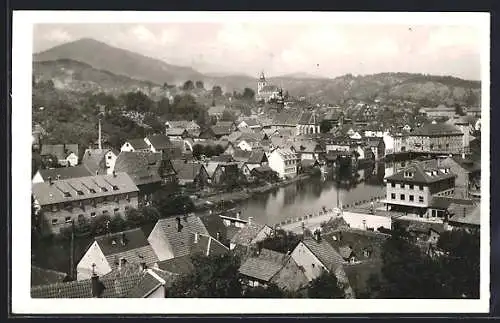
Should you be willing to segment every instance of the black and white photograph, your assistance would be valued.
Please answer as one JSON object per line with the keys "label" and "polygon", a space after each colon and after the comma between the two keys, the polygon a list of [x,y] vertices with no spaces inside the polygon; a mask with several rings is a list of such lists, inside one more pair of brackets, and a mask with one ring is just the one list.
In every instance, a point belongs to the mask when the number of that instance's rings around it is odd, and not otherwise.
{"label": "black and white photograph", "polygon": [[52,12],[22,11],[13,13],[12,171],[12,304],[19,313],[229,313],[264,313],[487,312],[489,307],[489,212],[490,188],[489,13],[219,12]]}

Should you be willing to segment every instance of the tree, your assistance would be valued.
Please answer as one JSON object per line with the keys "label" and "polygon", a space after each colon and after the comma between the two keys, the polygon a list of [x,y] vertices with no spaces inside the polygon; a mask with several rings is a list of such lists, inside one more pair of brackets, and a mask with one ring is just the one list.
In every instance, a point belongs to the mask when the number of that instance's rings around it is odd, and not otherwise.
{"label": "tree", "polygon": [[246,100],[253,100],[255,97],[255,91],[253,89],[249,88],[244,88],[244,91],[242,95],[242,98]]}
{"label": "tree", "polygon": [[171,112],[171,108],[169,99],[167,98],[161,98],[159,102],[158,100],[157,107],[158,107],[157,110],[160,116],[168,116],[170,117]]}
{"label": "tree", "polygon": [[185,91],[190,91],[194,89],[194,85],[192,81],[191,80],[187,80],[189,81],[186,81],[183,85],[182,89]]}
{"label": "tree", "polygon": [[197,89],[204,89],[204,85],[203,81],[199,81],[201,80],[197,81],[196,82],[195,84]]}
{"label": "tree", "polygon": [[236,121],[237,118],[236,117],[232,112],[228,110],[224,110],[221,119],[221,121]]}
{"label": "tree", "polygon": [[332,124],[327,120],[322,120],[320,124],[320,132],[323,133],[328,133],[332,128]]}
{"label": "tree", "polygon": [[216,97],[221,97],[223,93],[222,92],[222,88],[220,86],[216,85],[214,85],[212,89],[212,91],[213,97],[218,98]]}
{"label": "tree", "polygon": [[454,105],[455,111],[456,114],[460,116],[464,116],[465,114],[465,112],[464,112],[462,107],[458,104],[458,103]]}
{"label": "tree", "polygon": [[225,150],[220,144],[217,144],[214,149],[214,155],[216,155],[217,156],[222,154]]}
{"label": "tree", "polygon": [[204,154],[204,148],[203,146],[199,144],[195,144],[193,147],[193,151],[192,153],[194,158],[199,159],[200,157],[200,156]]}
{"label": "tree", "polygon": [[345,298],[345,294],[343,289],[341,285],[338,281],[335,275],[324,270],[319,276],[311,281],[308,287],[307,294],[309,298],[321,298],[325,299],[334,298]]}
{"label": "tree", "polygon": [[260,247],[263,248],[283,253],[286,253],[293,250],[297,245],[301,239],[301,237],[293,232],[282,230],[276,230],[274,235],[266,238],[266,239],[259,243]]}
{"label": "tree", "polygon": [[181,277],[173,283],[172,287],[168,291],[168,297],[206,298],[234,298],[241,297],[242,293],[242,287],[238,277],[238,271],[240,264],[240,259],[236,256],[232,254],[226,254],[224,255],[212,255],[208,256],[200,255],[196,255],[192,257],[192,261],[194,269],[190,274]]}

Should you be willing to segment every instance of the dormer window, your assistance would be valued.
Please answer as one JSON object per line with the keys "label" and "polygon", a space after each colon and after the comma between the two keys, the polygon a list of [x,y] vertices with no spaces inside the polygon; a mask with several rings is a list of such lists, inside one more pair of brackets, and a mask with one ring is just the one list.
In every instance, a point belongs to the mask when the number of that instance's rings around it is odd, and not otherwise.
{"label": "dormer window", "polygon": [[101,187],[101,190],[104,192],[108,192],[108,189],[104,187]]}
{"label": "dormer window", "polygon": [[89,189],[90,193],[94,194],[97,192],[92,188]]}
{"label": "dormer window", "polygon": [[81,196],[81,195],[85,195],[84,194],[80,189],[79,191],[78,189],[77,194]]}
{"label": "dormer window", "polygon": [[64,192],[64,197],[71,197],[71,194],[68,192]]}
{"label": "dormer window", "polygon": [[409,171],[405,171],[404,173],[404,177],[407,178],[412,178],[413,176],[413,172]]}
{"label": "dormer window", "polygon": [[113,189],[114,191],[119,190],[118,186],[114,185],[113,184]]}

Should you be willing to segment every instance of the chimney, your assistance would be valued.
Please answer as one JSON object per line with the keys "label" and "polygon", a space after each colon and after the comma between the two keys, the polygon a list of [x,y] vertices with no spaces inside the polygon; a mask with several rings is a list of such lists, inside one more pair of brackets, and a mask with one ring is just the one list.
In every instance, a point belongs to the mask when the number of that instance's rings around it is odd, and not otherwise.
{"label": "chimney", "polygon": [[121,258],[119,262],[118,268],[120,271],[125,269],[126,263],[127,265],[127,260],[125,258]]}
{"label": "chimney", "polygon": [[177,225],[177,231],[180,232],[181,232],[182,228],[181,220],[180,217],[176,217]]}
{"label": "chimney", "polygon": [[220,232],[217,232],[216,236],[216,240],[220,241]]}
{"label": "chimney", "polygon": [[142,261],[141,263],[140,261],[140,271],[144,271],[148,268],[147,267],[146,263]]}
{"label": "chimney", "polygon": [[52,177],[50,176],[48,177],[49,185],[52,185],[53,184]]}
{"label": "chimney", "polygon": [[96,266],[94,262],[92,265],[91,288],[92,296],[94,298],[96,298],[100,297],[101,288],[99,278],[95,271],[95,268]]}
{"label": "chimney", "polygon": [[116,177],[116,173],[113,169],[112,175],[113,173],[113,177]]}
{"label": "chimney", "polygon": [[199,240],[199,235],[196,231],[194,234],[194,243],[197,244]]}

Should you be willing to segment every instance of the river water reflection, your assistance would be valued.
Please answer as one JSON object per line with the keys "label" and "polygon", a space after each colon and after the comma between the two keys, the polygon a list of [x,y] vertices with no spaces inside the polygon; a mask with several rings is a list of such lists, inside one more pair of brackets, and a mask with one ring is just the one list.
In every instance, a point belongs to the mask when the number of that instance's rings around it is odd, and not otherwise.
{"label": "river water reflection", "polygon": [[383,180],[386,175],[392,175],[395,169],[402,167],[401,163],[396,164],[392,163],[381,163],[368,168],[359,170],[356,175],[349,177],[339,185],[335,180],[323,180],[319,178],[314,178],[279,188],[273,191],[257,195],[248,200],[242,202],[238,206],[241,211],[242,218],[253,217],[254,220],[260,223],[273,225],[287,219],[299,217],[321,211],[323,207],[330,208],[335,208],[337,205],[337,190],[339,193],[339,199],[343,205],[351,204],[357,201],[366,200],[372,197],[379,197],[385,195],[385,190]]}

